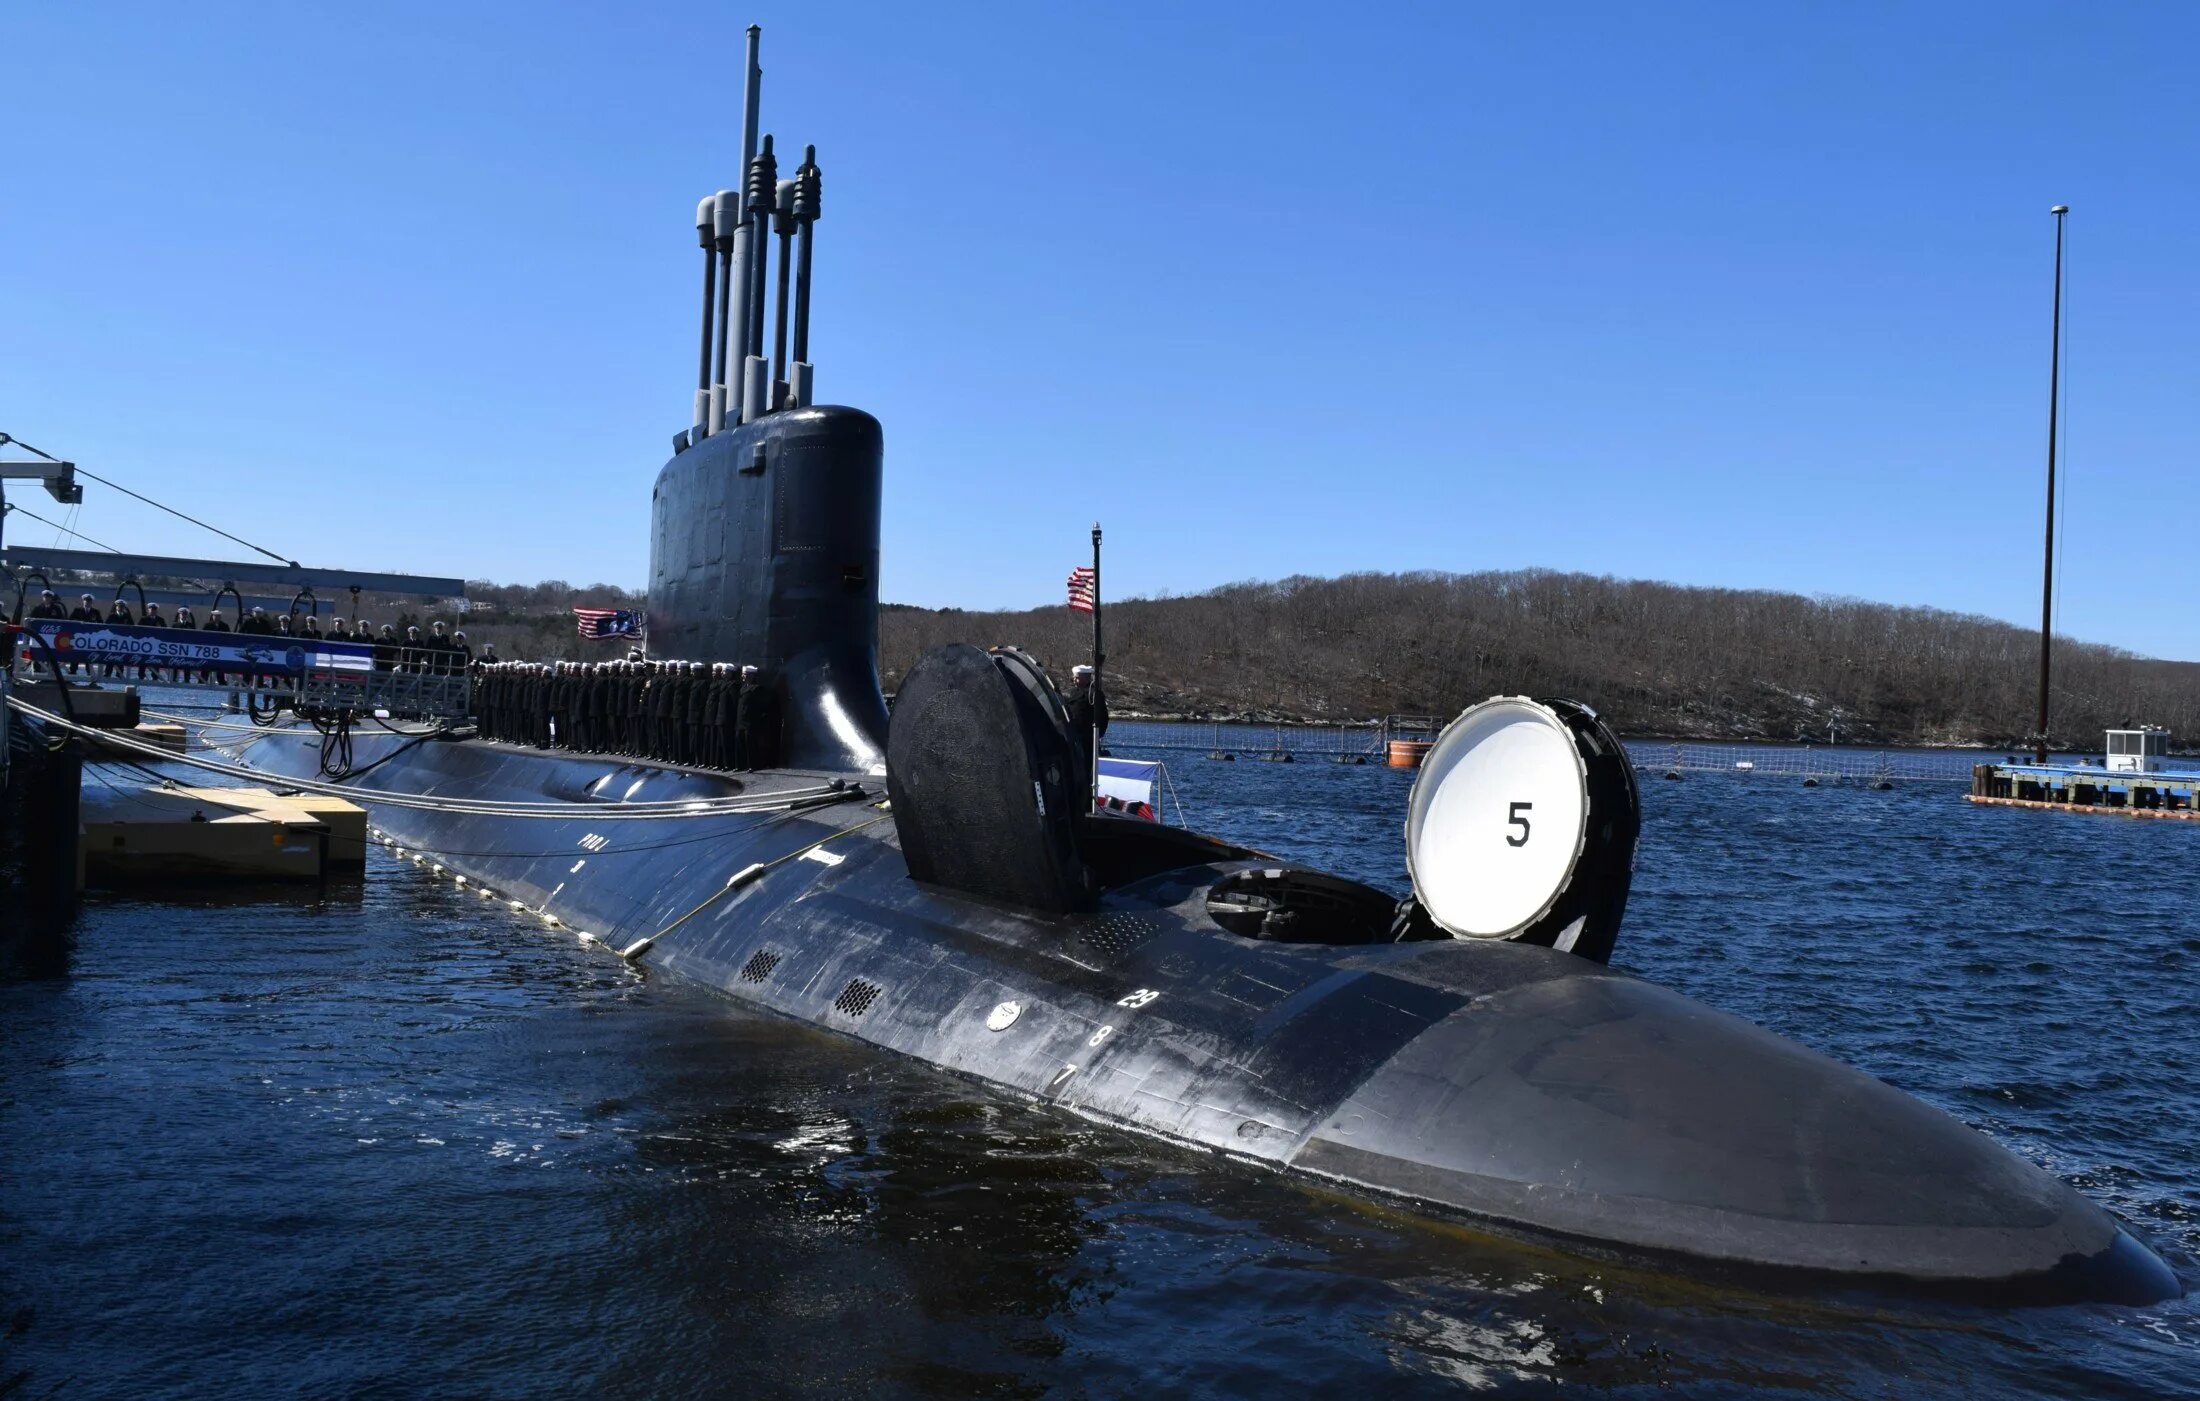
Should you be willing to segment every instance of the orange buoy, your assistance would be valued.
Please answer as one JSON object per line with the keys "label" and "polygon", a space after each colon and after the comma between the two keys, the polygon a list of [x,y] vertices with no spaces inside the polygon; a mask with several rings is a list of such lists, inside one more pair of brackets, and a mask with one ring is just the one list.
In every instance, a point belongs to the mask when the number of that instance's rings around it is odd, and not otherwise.
{"label": "orange buoy", "polygon": [[1431,746],[1432,741],[1414,740],[1388,740],[1386,747],[1386,762],[1389,767],[1400,768],[1417,768],[1421,766]]}

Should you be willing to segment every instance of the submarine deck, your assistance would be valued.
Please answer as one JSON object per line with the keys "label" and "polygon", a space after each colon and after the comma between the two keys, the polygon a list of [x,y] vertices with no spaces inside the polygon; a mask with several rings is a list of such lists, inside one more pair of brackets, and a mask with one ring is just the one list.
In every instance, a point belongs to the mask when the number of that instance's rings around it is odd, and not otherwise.
{"label": "submarine deck", "polygon": [[[465,741],[363,737],[378,785],[466,801],[455,808],[379,807],[378,836],[484,891],[739,1001],[917,1058],[947,1072],[1075,1114],[1591,1254],[1668,1261],[1771,1279],[1822,1279],[2034,1297],[2159,1298],[2178,1292],[2174,1276],[2095,1205],[1978,1133],[1869,1076],[1669,991],[1551,948],[1479,941],[1283,942],[1233,933],[1212,894],[1235,876],[1303,868],[1188,833],[1141,874],[1130,861],[1092,911],[1051,918],[948,893],[909,879],[876,788],[774,812],[635,817],[635,803],[799,793],[819,775],[719,776],[631,761]],[[275,730],[244,747],[255,763],[305,776],[318,761],[312,733]],[[522,817],[465,808],[495,799],[574,802]]]}

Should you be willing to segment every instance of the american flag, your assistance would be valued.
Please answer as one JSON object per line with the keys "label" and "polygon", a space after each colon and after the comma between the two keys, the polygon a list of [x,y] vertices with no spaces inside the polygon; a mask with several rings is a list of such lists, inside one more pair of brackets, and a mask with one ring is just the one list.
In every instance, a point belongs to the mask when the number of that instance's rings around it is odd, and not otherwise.
{"label": "american flag", "polygon": [[1068,607],[1073,610],[1088,613],[1094,612],[1096,603],[1096,571],[1090,566],[1081,566],[1072,570],[1068,577]]}
{"label": "american flag", "polygon": [[573,607],[573,611],[580,637],[596,640],[606,640],[637,633],[641,630],[642,616],[633,610]]}

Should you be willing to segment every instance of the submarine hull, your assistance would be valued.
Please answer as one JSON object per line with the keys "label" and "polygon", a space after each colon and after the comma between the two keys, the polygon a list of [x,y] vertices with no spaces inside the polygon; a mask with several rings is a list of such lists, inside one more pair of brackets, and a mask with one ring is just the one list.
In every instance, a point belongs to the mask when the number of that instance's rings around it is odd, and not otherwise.
{"label": "submarine hull", "polygon": [[[1206,893],[1237,874],[1289,865],[1187,834],[1154,873],[1111,886],[1091,911],[1044,917],[912,881],[877,792],[789,814],[620,819],[622,805],[815,785],[819,773],[729,776],[473,741],[357,736],[356,760],[386,792],[577,803],[573,816],[521,818],[372,805],[380,832],[485,890],[621,949],[649,939],[639,960],[755,1007],[828,1028],[1058,1109],[1587,1253],[1745,1277],[1752,1285],[1925,1290],[1990,1300],[2148,1302],[2182,1292],[2169,1268],[2095,1204],[1981,1134],[1879,1081],[1727,1014],[1568,953],[1515,943],[1290,944],[1237,936],[1213,921]],[[308,730],[255,734],[231,752],[270,773],[314,775],[318,737]]]}

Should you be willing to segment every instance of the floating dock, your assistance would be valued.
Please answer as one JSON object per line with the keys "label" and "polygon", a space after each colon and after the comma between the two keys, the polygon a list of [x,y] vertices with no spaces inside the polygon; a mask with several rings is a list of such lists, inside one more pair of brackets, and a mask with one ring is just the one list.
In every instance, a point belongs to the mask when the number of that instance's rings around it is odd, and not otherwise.
{"label": "floating dock", "polygon": [[267,788],[157,785],[141,789],[85,792],[79,854],[79,885],[120,886],[143,882],[272,881],[322,881],[333,875],[355,874],[364,867],[367,816],[362,808],[343,800],[309,793],[279,794]]}
{"label": "floating dock", "polygon": [[1975,765],[1969,801],[1976,805],[2186,820],[2200,819],[2200,769],[2170,767],[2168,756],[2169,732],[2152,726],[2134,730],[2110,730],[2101,761],[1992,763]]}
{"label": "floating dock", "polygon": [[[187,745],[185,727],[177,723],[140,723],[126,732],[128,737],[141,744],[153,745],[179,755],[185,753]],[[103,737],[89,741],[91,748],[100,755],[114,755],[133,760],[140,757],[140,751],[109,741]]]}
{"label": "floating dock", "polygon": [[2141,817],[2191,820],[2200,819],[2200,771],[2119,772],[2098,767],[2007,763],[1976,765],[1970,800],[1973,804]]}

